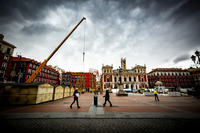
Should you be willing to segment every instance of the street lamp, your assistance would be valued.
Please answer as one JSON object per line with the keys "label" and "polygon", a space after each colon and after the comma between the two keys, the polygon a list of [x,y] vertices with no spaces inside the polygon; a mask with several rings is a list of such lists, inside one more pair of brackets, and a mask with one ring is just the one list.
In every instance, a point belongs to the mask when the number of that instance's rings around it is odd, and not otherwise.
{"label": "street lamp", "polygon": [[[194,56],[193,54],[191,57],[191,58],[193,62],[197,65],[200,65],[200,52],[198,51],[196,51]],[[196,62],[196,58],[197,56],[197,60]],[[196,55],[196,56],[195,57],[195,55]]]}

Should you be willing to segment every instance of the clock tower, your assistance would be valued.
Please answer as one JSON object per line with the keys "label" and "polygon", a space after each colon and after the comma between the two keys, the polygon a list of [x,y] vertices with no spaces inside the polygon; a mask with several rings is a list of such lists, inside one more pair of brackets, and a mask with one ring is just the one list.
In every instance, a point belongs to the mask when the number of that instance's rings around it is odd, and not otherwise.
{"label": "clock tower", "polygon": [[124,58],[121,58],[121,68],[124,70],[126,70],[126,58],[122,59]]}

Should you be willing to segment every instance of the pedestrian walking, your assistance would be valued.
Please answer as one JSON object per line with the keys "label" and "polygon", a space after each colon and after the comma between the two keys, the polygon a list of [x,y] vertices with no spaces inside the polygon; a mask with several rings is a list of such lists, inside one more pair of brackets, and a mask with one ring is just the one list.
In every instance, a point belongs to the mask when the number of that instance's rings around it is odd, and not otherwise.
{"label": "pedestrian walking", "polygon": [[105,106],[107,101],[110,103],[110,107],[112,107],[112,102],[111,104],[110,99],[109,90],[106,90],[106,94],[102,97],[105,97],[105,103],[102,105]]}
{"label": "pedestrian walking", "polygon": [[158,95],[156,89],[154,91],[155,101],[159,101]]}
{"label": "pedestrian walking", "polygon": [[78,89],[77,87],[73,95],[74,96],[74,100],[70,106],[71,109],[72,107],[72,106],[76,100],[77,104],[77,107],[80,108],[78,101],[79,94]]}

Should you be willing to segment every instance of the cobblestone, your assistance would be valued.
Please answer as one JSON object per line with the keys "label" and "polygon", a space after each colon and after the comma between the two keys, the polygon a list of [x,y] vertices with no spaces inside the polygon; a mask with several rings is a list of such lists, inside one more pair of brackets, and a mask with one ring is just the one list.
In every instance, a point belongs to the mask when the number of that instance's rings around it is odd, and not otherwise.
{"label": "cobblestone", "polygon": [[34,133],[38,132],[47,133],[45,132],[52,133],[56,133],[54,132],[62,133],[66,132],[67,133],[94,133],[92,132],[99,133],[105,132],[108,133],[116,132],[125,133],[130,133],[135,132],[133,133],[142,132],[146,133],[153,132],[160,132],[164,133],[171,132],[178,132],[183,131],[185,132],[198,130],[199,128],[198,126],[200,123],[198,119],[5,119],[0,121],[0,128],[2,131],[11,132],[11,131],[18,132],[29,132]]}

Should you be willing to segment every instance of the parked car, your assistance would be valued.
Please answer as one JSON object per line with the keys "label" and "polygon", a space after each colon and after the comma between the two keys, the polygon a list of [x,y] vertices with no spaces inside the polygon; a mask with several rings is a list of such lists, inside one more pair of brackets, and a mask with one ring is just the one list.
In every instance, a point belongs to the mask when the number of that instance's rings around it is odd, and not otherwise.
{"label": "parked car", "polygon": [[133,92],[133,90],[129,89],[124,89],[122,90],[128,93]]}

